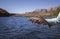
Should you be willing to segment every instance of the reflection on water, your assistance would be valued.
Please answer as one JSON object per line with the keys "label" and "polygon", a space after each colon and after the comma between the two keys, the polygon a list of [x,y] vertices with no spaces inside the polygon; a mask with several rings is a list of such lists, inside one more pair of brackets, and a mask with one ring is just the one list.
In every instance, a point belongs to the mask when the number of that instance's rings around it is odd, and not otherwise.
{"label": "reflection on water", "polygon": [[28,17],[0,17],[0,39],[60,39],[60,25],[55,25],[50,28],[49,29],[47,25],[40,24],[40,25],[32,23],[26,18]]}

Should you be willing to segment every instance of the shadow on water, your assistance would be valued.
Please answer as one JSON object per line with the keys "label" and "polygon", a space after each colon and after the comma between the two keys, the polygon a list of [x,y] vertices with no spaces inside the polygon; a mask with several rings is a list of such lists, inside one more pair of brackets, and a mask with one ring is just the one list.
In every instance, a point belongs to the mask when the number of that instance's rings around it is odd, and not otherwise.
{"label": "shadow on water", "polygon": [[0,17],[0,39],[60,39],[60,25],[55,25],[50,28],[49,29],[47,25],[40,24],[40,25],[33,23],[26,18],[28,17]]}

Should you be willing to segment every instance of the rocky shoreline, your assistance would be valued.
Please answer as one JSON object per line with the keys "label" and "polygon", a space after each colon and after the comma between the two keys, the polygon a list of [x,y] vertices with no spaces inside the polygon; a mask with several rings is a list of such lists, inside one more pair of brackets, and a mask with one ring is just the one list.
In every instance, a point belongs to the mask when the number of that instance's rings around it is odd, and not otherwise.
{"label": "rocky shoreline", "polygon": [[49,26],[49,29],[52,25],[48,22],[44,19],[44,18],[40,16],[41,17],[30,17],[29,20],[33,22],[32,23],[42,24],[42,23]]}

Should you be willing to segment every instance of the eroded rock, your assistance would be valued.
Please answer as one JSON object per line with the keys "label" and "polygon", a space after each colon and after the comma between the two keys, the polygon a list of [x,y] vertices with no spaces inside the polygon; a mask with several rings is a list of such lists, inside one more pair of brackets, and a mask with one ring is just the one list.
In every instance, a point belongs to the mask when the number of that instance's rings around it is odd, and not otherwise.
{"label": "eroded rock", "polygon": [[8,12],[4,9],[0,8],[0,17],[7,17],[12,15],[8,13],[10,12]]}
{"label": "eroded rock", "polygon": [[31,17],[28,19],[34,23],[41,24],[43,24],[41,23],[48,25],[50,28],[51,26],[52,25],[48,22],[42,17]]}

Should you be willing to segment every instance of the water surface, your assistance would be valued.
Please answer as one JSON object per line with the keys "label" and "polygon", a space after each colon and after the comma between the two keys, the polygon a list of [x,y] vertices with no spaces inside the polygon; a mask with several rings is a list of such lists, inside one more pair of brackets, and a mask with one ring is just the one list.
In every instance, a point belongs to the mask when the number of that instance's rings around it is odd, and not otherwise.
{"label": "water surface", "polygon": [[37,24],[33,23],[26,18],[28,17],[0,17],[0,39],[60,39],[60,25],[58,24],[59,25],[55,25],[50,28],[46,25],[41,24]]}

